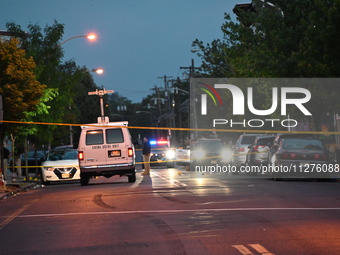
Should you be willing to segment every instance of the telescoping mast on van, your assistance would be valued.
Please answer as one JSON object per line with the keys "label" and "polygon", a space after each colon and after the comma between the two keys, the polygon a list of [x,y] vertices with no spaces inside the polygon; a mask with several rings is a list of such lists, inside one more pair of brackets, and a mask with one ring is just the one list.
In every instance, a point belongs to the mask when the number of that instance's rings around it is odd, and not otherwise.
{"label": "telescoping mast on van", "polygon": [[117,122],[110,122],[108,117],[104,116],[103,97],[105,94],[115,92],[112,90],[98,90],[88,93],[88,95],[97,95],[100,97],[101,117],[98,117],[97,123],[81,126],[81,131],[78,148],[78,156],[80,171],[80,181],[82,186],[87,185],[91,177],[102,176],[109,178],[115,175],[126,176],[128,177],[128,181],[132,183],[136,181],[135,158],[135,152],[130,133],[127,127],[128,123],[127,121]]}

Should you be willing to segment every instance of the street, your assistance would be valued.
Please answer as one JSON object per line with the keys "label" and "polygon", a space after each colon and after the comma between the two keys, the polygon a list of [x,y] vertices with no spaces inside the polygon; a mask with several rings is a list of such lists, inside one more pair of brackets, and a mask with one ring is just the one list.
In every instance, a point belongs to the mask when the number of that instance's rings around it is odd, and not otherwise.
{"label": "street", "polygon": [[175,168],[151,167],[151,176],[141,176],[142,171],[138,165],[137,182],[128,184],[127,177],[119,177],[91,179],[88,186],[80,186],[79,182],[53,184],[8,198],[0,201],[0,254],[97,254],[209,254],[254,255],[258,254],[295,255],[340,254],[340,182],[291,180],[276,182],[268,179],[264,176],[252,177],[245,175],[219,174],[212,177],[193,178],[181,165]]}

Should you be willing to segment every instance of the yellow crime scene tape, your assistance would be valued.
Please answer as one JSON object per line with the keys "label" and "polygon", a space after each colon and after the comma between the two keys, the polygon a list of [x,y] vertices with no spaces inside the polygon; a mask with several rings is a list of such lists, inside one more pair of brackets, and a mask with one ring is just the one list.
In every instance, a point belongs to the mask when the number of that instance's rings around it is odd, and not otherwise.
{"label": "yellow crime scene tape", "polygon": [[[228,129],[218,129],[210,128],[206,129],[200,128],[195,129],[191,128],[186,128],[164,127],[154,127],[132,126],[117,126],[113,124],[103,124],[100,126],[107,127],[114,127],[134,129],[149,130],[164,130],[187,131],[206,131],[217,132],[240,133],[268,133],[272,134],[281,133],[304,134],[309,134],[332,135],[340,135],[340,132],[318,131],[298,131],[276,130],[262,130]],[[79,126],[77,127],[85,126],[89,126],[98,127],[98,124],[95,123],[91,124],[85,124],[63,123],[59,123],[37,122],[13,121],[2,120],[0,123],[24,124],[33,125],[43,125],[70,126]],[[254,154],[261,153],[259,152],[255,152],[251,153],[233,154],[231,156],[237,156],[241,155]],[[40,167],[42,166],[20,166],[23,168],[33,168]],[[183,159],[179,160],[163,161],[161,162],[170,162],[183,161]],[[156,163],[160,162],[154,161],[150,161],[151,164]],[[146,162],[136,162],[136,164],[143,164]],[[205,157],[208,158],[218,158],[216,157]],[[16,165],[14,168],[18,168]],[[142,149],[137,149],[138,151]],[[187,160],[190,161],[190,159]]]}
{"label": "yellow crime scene tape", "polygon": [[[241,129],[243,130],[237,129],[217,129],[211,128],[207,129],[199,128],[195,129],[191,128],[185,128],[163,127],[152,127],[130,126],[118,126],[110,124],[104,124],[100,126],[109,127],[114,127],[134,129],[141,129],[148,130],[146,129],[155,130],[167,130],[190,131],[210,131],[214,132],[245,133],[259,133],[257,132],[266,133],[281,133],[304,134],[311,134],[334,135],[339,135],[340,132],[328,131],[298,131],[276,130],[249,130]],[[98,127],[98,124],[85,124],[63,123],[58,123],[36,122],[14,121],[1,120],[0,123],[27,124],[42,125],[46,125],[69,126],[89,126]]]}

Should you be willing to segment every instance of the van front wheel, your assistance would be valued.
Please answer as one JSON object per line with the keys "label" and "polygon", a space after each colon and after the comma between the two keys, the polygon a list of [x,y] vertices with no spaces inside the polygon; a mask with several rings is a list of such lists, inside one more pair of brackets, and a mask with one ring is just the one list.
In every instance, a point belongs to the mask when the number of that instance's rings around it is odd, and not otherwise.
{"label": "van front wheel", "polygon": [[128,175],[128,182],[130,183],[134,183],[136,180],[136,175],[134,174],[132,175]]}
{"label": "van front wheel", "polygon": [[80,180],[81,186],[84,186],[88,185],[90,178],[90,176],[86,174],[81,174],[80,176]]}

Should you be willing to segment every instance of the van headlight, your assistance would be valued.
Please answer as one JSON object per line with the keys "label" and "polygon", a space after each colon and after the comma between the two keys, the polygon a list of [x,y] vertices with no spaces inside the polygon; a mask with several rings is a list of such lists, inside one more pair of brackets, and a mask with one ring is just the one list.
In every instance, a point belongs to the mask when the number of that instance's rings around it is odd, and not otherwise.
{"label": "van headlight", "polygon": [[175,152],[173,150],[170,150],[166,151],[166,158],[169,159],[174,159],[175,157]]}
{"label": "van headlight", "polygon": [[205,151],[202,149],[196,149],[198,150],[194,150],[193,153],[192,151],[194,158],[199,159],[203,159],[205,156]]}

